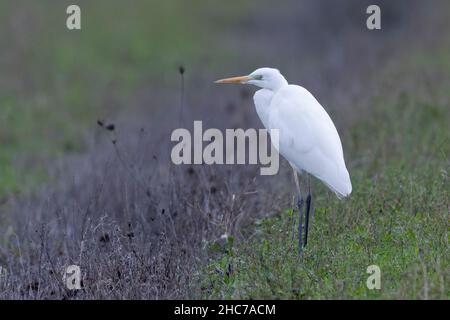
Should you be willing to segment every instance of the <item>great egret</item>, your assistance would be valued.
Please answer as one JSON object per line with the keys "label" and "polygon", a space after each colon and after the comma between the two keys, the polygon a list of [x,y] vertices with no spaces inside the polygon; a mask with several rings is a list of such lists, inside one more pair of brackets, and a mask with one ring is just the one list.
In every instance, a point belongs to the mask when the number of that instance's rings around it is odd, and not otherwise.
{"label": "great egret", "polygon": [[216,83],[226,83],[249,84],[262,88],[255,93],[254,98],[257,113],[263,124],[268,131],[275,129],[279,129],[279,153],[288,160],[293,169],[294,179],[298,194],[299,224],[298,230],[299,234],[298,249],[300,254],[307,243],[309,220],[309,213],[312,201],[308,178],[308,195],[306,199],[305,218],[305,234],[302,238],[303,225],[303,217],[302,210],[304,202],[300,188],[298,174],[303,170],[324,182],[340,199],[349,195],[352,190],[351,180],[345,164],[341,141],[337,131],[330,117],[313,95],[303,87],[296,85],[290,85],[277,69],[269,68],[260,68],[248,75],[217,80]]}

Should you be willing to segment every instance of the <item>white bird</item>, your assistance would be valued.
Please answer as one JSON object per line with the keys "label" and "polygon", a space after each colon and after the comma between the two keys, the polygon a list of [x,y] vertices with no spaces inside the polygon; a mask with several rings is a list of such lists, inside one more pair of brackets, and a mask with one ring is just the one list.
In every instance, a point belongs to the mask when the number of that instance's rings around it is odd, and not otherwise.
{"label": "white bird", "polygon": [[319,179],[329,187],[340,199],[349,196],[352,190],[352,186],[349,174],[345,164],[341,141],[334,124],[328,114],[312,94],[301,86],[289,84],[279,70],[271,68],[260,68],[246,76],[242,76],[223,79],[216,81],[216,83],[227,83],[250,84],[263,88],[255,92],[254,99],[257,113],[267,131],[274,129],[279,129],[279,153],[288,160],[294,170],[294,177],[299,199],[298,203],[299,211],[299,255],[307,241],[309,217],[311,202],[310,190],[306,200],[305,220],[306,219],[304,241],[302,237],[303,224],[302,209],[303,203],[297,174],[303,170]]}

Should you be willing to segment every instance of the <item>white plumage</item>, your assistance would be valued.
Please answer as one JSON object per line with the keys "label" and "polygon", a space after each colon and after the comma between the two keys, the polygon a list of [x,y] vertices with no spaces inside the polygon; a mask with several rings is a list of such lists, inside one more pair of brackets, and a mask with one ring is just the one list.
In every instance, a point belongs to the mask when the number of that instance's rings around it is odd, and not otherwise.
{"label": "white plumage", "polygon": [[330,117],[313,95],[303,87],[289,84],[277,69],[267,68],[259,68],[247,76],[224,79],[217,82],[222,83],[244,83],[253,84],[262,88],[255,93],[254,98],[257,113],[266,129],[279,129],[279,153],[288,160],[297,171],[303,170],[323,181],[340,198],[348,196],[352,190],[351,180],[345,164],[341,141],[337,131]]}

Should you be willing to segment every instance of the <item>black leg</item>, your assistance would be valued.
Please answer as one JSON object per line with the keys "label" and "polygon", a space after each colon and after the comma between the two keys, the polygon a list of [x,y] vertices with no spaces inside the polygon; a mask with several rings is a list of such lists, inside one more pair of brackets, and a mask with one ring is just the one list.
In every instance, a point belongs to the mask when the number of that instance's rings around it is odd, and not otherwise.
{"label": "black leg", "polygon": [[312,199],[311,194],[308,194],[306,201],[305,224],[305,231],[304,244],[302,245],[306,246],[307,244],[308,235],[309,225],[309,220],[311,205]]}
{"label": "black leg", "polygon": [[298,231],[299,235],[298,242],[298,255],[301,256],[302,252],[303,245],[302,243],[303,237],[302,239],[303,225],[303,202],[304,202],[300,195],[297,203],[299,212],[299,220]]}
{"label": "black leg", "polygon": [[297,190],[298,197],[298,201],[297,204],[299,213],[298,234],[298,255],[301,256],[303,247],[304,246],[303,241],[303,206],[304,202],[302,197],[297,171],[297,169],[291,164],[293,169],[294,179]]}

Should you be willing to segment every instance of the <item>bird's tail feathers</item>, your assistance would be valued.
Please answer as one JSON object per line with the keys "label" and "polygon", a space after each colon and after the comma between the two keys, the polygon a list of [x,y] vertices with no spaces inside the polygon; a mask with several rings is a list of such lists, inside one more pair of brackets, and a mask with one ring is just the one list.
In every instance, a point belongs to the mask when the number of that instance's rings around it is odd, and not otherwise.
{"label": "bird's tail feathers", "polygon": [[339,199],[342,199],[349,196],[351,194],[352,190],[352,186],[349,174],[347,170],[345,169],[346,170],[342,170],[341,175],[340,173],[339,178],[334,181],[333,182],[329,181],[322,180],[336,195]]}

